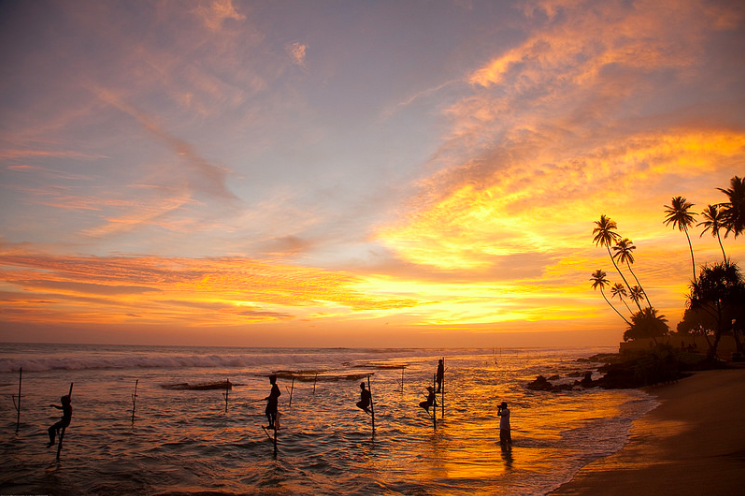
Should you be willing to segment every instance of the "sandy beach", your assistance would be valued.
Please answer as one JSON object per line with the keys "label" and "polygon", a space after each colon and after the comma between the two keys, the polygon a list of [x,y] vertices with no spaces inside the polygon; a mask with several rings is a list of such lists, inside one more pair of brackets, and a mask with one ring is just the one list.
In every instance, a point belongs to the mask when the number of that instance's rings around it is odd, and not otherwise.
{"label": "sandy beach", "polygon": [[687,495],[724,495],[745,494],[745,368],[699,372],[674,384],[652,388],[647,391],[657,396],[661,405],[633,423],[630,441],[621,451],[587,465],[569,482],[550,494],[555,495],[655,495],[664,494]]}

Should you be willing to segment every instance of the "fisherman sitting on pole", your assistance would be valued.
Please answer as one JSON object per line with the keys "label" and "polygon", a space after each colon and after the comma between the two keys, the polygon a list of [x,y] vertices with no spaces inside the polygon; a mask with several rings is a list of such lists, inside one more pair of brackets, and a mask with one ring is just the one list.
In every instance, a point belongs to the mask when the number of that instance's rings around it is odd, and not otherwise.
{"label": "fisherman sitting on pole", "polygon": [[364,382],[360,382],[360,401],[356,403],[357,407],[365,411],[366,413],[371,414],[370,407],[371,399],[371,395],[370,391],[366,389]]}
{"label": "fisherman sitting on pole", "polygon": [[63,411],[63,415],[61,420],[52,425],[48,430],[49,438],[50,440],[46,447],[54,446],[56,434],[60,429],[63,429],[70,425],[72,413],[71,399],[69,395],[64,395],[61,399],[62,406],[51,404],[50,406]]}
{"label": "fisherman sitting on pole", "polygon": [[428,392],[428,396],[426,400],[422,402],[420,402],[419,406],[425,409],[428,415],[429,413],[430,415],[429,408],[435,405],[436,401],[435,391],[433,386],[427,387]]}

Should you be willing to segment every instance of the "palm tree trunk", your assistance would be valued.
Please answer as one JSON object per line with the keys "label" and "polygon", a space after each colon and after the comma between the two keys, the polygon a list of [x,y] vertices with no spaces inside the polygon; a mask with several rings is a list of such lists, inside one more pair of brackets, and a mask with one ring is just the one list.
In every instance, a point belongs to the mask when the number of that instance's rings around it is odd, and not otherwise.
{"label": "palm tree trunk", "polygon": [[640,289],[641,288],[649,307],[652,308],[651,302],[650,301],[647,295],[646,291],[644,291],[642,286],[639,281],[638,278],[633,271],[629,262],[627,262],[627,265],[634,278],[638,285]]}
{"label": "palm tree trunk", "polygon": [[624,299],[621,299],[621,300],[624,304],[629,312],[633,315],[633,312],[627,303]]}
{"label": "palm tree trunk", "polygon": [[726,255],[721,238],[718,231],[717,232],[717,237],[723,254],[724,262],[725,263],[727,263],[727,259]]}
{"label": "palm tree trunk", "polygon": [[736,327],[735,329],[734,326],[732,330],[733,334],[734,338],[735,338],[736,352],[741,353],[742,353],[742,344],[739,336],[739,332]]}
{"label": "palm tree trunk", "polygon": [[694,256],[694,253],[691,240],[686,227],[685,229],[684,227],[684,231],[687,237],[687,238],[689,245],[692,260],[693,276],[693,280],[695,283],[696,279],[695,262]]}
{"label": "palm tree trunk", "polygon": [[601,288],[600,291],[605,300],[614,311],[623,319],[626,324],[631,325],[629,321],[624,317],[623,316],[608,299]]}
{"label": "palm tree trunk", "polygon": [[717,302],[717,329],[716,329],[714,342],[711,347],[709,353],[710,357],[713,358],[717,356],[717,350],[718,346],[722,333],[722,325],[721,321],[722,317],[722,313],[721,306],[719,302]]}
{"label": "palm tree trunk", "polygon": [[[607,250],[613,264],[619,274],[622,278],[628,289],[630,293],[631,291],[631,287],[623,274],[616,263],[611,253],[609,245],[606,245]],[[642,311],[641,307],[637,301],[636,303],[638,307],[640,312]]]}

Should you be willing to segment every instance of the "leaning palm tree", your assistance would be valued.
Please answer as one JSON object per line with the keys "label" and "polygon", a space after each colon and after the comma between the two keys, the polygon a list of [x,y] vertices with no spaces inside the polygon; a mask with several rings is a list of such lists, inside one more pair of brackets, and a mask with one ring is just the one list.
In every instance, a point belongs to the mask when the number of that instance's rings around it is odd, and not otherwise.
{"label": "leaning palm tree", "polygon": [[[631,266],[634,262],[632,251],[636,249],[631,240],[627,238],[624,238],[616,243],[612,250],[617,251],[613,256],[618,259],[622,263],[626,263],[629,270],[636,281],[638,286],[641,287],[641,285]],[[644,295],[647,301],[649,307],[653,306],[644,293]],[[637,305],[641,312],[641,308],[637,300]]]}
{"label": "leaning palm tree", "polygon": [[731,180],[729,189],[717,188],[720,191],[726,194],[729,198],[729,202],[720,204],[723,210],[724,222],[726,229],[725,238],[730,232],[734,232],[735,238],[740,234],[745,233],[745,180],[735,175]]}
{"label": "leaning palm tree", "polygon": [[716,236],[719,242],[725,263],[727,259],[720,234],[720,229],[725,228],[724,221],[725,223],[724,211],[717,205],[708,205],[706,209],[702,213],[705,220],[697,224],[697,226],[703,226],[704,228],[700,235],[701,238],[709,229],[712,233],[712,236]]}
{"label": "leaning palm tree", "polygon": [[614,231],[617,229],[617,224],[608,217],[601,215],[600,221],[595,221],[596,227],[592,232],[595,236],[593,240],[596,245],[607,247],[608,254],[614,266],[624,282],[627,288],[631,287],[616,263],[610,249],[611,244],[615,243],[622,237]]}
{"label": "leaning palm tree", "polygon": [[672,198],[672,205],[665,205],[667,215],[664,221],[665,225],[672,223],[674,229],[676,227],[685,233],[688,241],[691,254],[693,271],[693,280],[696,281],[696,275],[694,254],[691,241],[688,232],[688,227],[694,224],[695,218],[687,211],[695,205],[688,203],[685,198],[678,196]]}
{"label": "leaning palm tree", "polygon": [[608,299],[604,293],[603,288],[610,283],[606,278],[606,273],[599,269],[592,274],[592,278],[589,280],[593,283],[592,285],[593,289],[600,289],[601,294],[605,300],[609,305],[626,323],[630,325],[629,321],[620,313]]}
{"label": "leaning palm tree", "polygon": [[624,303],[630,314],[633,314],[633,312],[629,306],[624,298],[628,296],[628,292],[626,291],[626,287],[620,283],[614,283],[611,289],[611,298],[616,297]]}

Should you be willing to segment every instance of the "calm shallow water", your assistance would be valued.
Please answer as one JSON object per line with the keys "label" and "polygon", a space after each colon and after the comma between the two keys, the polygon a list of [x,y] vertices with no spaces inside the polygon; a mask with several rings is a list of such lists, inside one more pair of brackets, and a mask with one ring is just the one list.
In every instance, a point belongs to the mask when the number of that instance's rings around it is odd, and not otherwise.
{"label": "calm shallow water", "polygon": [[[536,350],[282,349],[26,345],[8,344],[0,351],[0,454],[0,494],[172,494],[177,493],[310,495],[425,494],[440,495],[471,494],[542,495],[570,479],[584,464],[617,451],[626,442],[631,421],[653,408],[655,401],[641,391],[579,390],[557,393],[527,391],[525,384],[539,374],[561,374],[562,381],[574,382],[567,374],[592,369],[576,359],[611,349]],[[261,425],[265,425],[264,406],[270,387],[266,375],[279,370],[320,371],[315,383],[279,379],[282,428],[279,432],[277,457]],[[72,381],[74,414],[57,464],[55,448],[46,448],[46,429],[61,416],[59,411],[47,406],[66,394]],[[444,420],[438,407],[437,427],[418,405],[432,381],[438,359],[444,357],[447,370]],[[356,408],[360,380],[334,380],[347,375],[373,373],[370,381],[375,411],[375,436],[368,415]],[[498,443],[499,425],[496,406],[506,400],[512,410],[513,449],[503,452]],[[223,391],[164,390],[163,384],[211,382],[228,379],[235,384],[226,406]],[[18,391],[18,368],[23,366],[23,394],[20,430],[16,433],[16,412],[10,397]],[[132,397],[138,380],[136,416],[132,422]],[[406,363],[402,386],[402,370],[383,367]]]}

